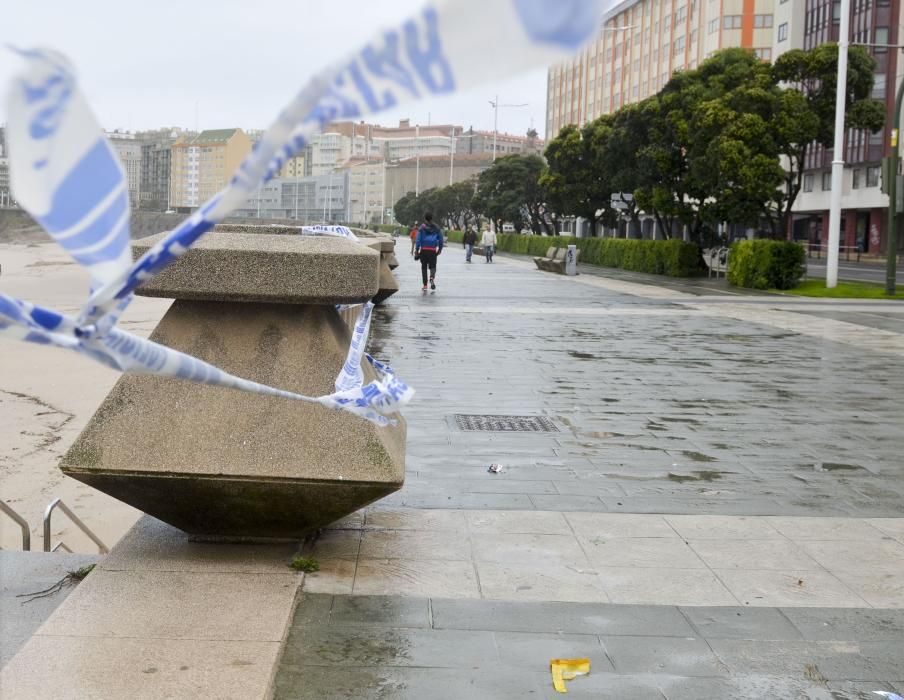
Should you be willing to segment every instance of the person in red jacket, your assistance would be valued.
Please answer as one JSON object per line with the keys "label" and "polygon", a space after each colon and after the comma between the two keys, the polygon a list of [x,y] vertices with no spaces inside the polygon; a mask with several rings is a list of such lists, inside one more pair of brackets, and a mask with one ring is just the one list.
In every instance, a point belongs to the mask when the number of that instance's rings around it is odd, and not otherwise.
{"label": "person in red jacket", "polygon": [[411,241],[411,245],[410,254],[414,257],[416,239],[418,231],[418,227],[416,226],[410,230],[409,236]]}

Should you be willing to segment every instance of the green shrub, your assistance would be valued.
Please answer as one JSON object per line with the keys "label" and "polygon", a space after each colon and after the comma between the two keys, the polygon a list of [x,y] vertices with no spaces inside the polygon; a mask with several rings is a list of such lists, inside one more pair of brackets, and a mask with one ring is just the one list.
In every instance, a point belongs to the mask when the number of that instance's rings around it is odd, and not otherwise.
{"label": "green shrub", "polygon": [[578,238],[567,236],[545,236],[510,234],[498,234],[496,247],[501,251],[544,257],[549,247],[564,247],[575,244],[581,251],[580,262],[635,271],[681,277],[693,276],[700,271],[700,254],[696,245],[679,240],[654,241],[607,238]]}
{"label": "green shrub", "polygon": [[728,262],[727,277],[730,284],[741,287],[757,289],[791,289],[798,284],[805,271],[805,253],[803,247],[797,243],[769,240],[743,240],[732,244]]}

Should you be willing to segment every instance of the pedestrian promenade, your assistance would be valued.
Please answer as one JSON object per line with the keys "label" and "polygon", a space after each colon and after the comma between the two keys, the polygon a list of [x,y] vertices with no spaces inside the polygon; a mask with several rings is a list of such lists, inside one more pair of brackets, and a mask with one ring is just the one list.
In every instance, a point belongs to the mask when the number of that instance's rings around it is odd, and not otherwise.
{"label": "pedestrian promenade", "polygon": [[[322,566],[308,576],[277,677],[277,698],[556,697],[549,681],[548,660],[558,657],[591,657],[592,675],[568,684],[576,698],[857,698],[904,687],[904,463],[901,459],[904,376],[895,370],[904,352],[904,303],[814,300],[742,293],[714,285],[646,284],[644,276],[588,268],[576,279],[538,272],[526,257],[497,256],[495,264],[466,263],[453,245],[441,255],[435,294],[418,291],[416,265],[403,255],[397,274],[403,289],[376,314],[375,349],[419,390],[409,414],[408,479],[403,491],[324,531],[305,548]],[[462,416],[544,416],[549,432],[465,431]],[[491,462],[503,465],[500,474],[486,471]]]}
{"label": "pedestrian promenade", "polygon": [[[375,312],[370,348],[418,391],[406,414],[408,433],[405,488],[300,543],[265,545],[196,543],[169,526],[145,517],[68,597],[0,673],[0,696],[15,698],[129,697],[492,699],[557,697],[548,671],[551,658],[589,658],[592,673],[569,682],[569,697],[672,700],[712,698],[840,700],[878,697],[873,691],[904,693],[904,378],[904,302],[814,300],[739,292],[708,281],[677,281],[587,267],[577,279],[539,272],[527,258],[508,256],[465,264],[463,250],[453,245],[440,257],[436,293],[420,291],[419,267],[400,249],[399,292]],[[113,373],[84,368],[80,358],[54,355],[55,374],[8,375],[2,389],[61,405],[73,414],[51,449],[63,452],[104,395]],[[46,294],[63,294],[33,263],[7,283],[35,284]],[[286,567],[295,551],[316,558],[321,570],[298,575]],[[132,322],[150,329],[167,305],[145,305]],[[73,403],[73,377],[90,388]],[[47,453],[27,457],[52,470]],[[34,672],[44,658],[52,660],[46,673]]]}

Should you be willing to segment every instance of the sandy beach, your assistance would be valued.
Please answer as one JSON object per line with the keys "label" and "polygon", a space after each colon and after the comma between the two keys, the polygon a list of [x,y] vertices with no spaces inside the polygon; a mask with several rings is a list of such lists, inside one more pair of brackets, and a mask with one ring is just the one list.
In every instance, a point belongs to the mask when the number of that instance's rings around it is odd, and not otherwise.
{"label": "sandy beach", "polygon": [[[109,547],[116,543],[140,515],[137,510],[61,474],[56,463],[75,440],[118,377],[118,373],[69,351],[0,339],[0,497],[30,523],[33,551],[42,549],[42,514],[50,500],[59,496]],[[88,275],[54,244],[37,237],[15,237],[4,234],[0,246],[0,292],[68,313],[76,313],[88,294]],[[121,327],[147,337],[171,301],[137,297],[120,321]],[[74,552],[94,552],[97,548],[58,510],[53,517],[53,545],[62,540]],[[0,516],[0,548],[21,549],[20,529],[5,516]]]}

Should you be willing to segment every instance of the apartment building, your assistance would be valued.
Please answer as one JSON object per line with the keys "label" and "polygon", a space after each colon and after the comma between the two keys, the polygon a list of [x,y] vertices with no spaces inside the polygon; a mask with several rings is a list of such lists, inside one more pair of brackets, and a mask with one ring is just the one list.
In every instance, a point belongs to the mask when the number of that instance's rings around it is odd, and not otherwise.
{"label": "apartment building", "polygon": [[129,132],[114,131],[105,133],[107,138],[113,147],[121,163],[126,176],[130,204],[133,210],[137,208],[140,200],[141,168],[142,149],[141,143],[136,134]]}
{"label": "apartment building", "polygon": [[[882,158],[891,153],[890,130],[889,126],[874,134],[858,130],[848,130],[845,135],[845,166],[841,199],[842,213],[840,245],[847,251],[860,250],[867,253],[884,253],[887,232],[886,217],[888,197],[881,192],[880,172]],[[892,122],[899,64],[898,51],[886,45],[901,43],[902,0],[852,0],[850,26],[852,43],[874,44],[868,48],[877,64],[873,98],[885,102],[887,126]],[[833,0],[778,0],[775,54],[794,48],[812,49],[823,44],[838,41],[840,25],[840,3]],[[795,204],[791,235],[797,240],[816,246],[824,246],[828,242],[832,149],[817,147],[811,150],[806,166],[802,190]]]}
{"label": "apartment building", "polygon": [[392,205],[385,201],[384,189],[386,169],[386,165],[382,158],[368,159],[359,158],[350,160],[336,171],[347,173],[348,191],[347,217],[345,221],[365,224],[376,223],[384,223],[385,217],[385,208]]}
{"label": "apartment building", "polygon": [[455,150],[457,154],[491,154],[495,152],[498,157],[515,154],[542,154],[547,143],[537,135],[536,130],[524,136],[509,134],[504,132],[480,131],[472,128],[457,135]]}
{"label": "apartment building", "polygon": [[166,211],[169,207],[171,161],[172,146],[179,138],[190,138],[197,134],[193,132],[187,132],[179,128],[166,128],[136,133],[141,146],[140,177],[140,196],[139,207],[145,210]]}
{"label": "apartment building", "polygon": [[301,224],[348,221],[348,172],[331,172],[326,174],[289,179],[278,177],[264,184],[259,190],[250,196],[244,206],[236,210],[232,216],[247,218],[293,220]]}
{"label": "apartment building", "polygon": [[409,192],[422,192],[431,188],[448,186],[450,182],[454,183],[471,180],[492,165],[492,155],[487,153],[471,154],[456,154],[451,160],[449,156],[429,156],[418,159],[410,159],[386,165],[385,198],[388,207],[393,207],[398,200]]}
{"label": "apartment building", "polygon": [[[548,70],[546,130],[547,138],[553,138],[564,125],[582,124],[657,93],[677,70],[692,69],[717,50],[730,47],[748,47],[766,61],[772,58],[776,4],[782,0],[624,0],[605,14],[598,38],[572,59]],[[789,4],[804,3],[810,0],[790,0]]]}
{"label": "apartment building", "polygon": [[304,152],[287,160],[280,172],[278,177],[288,178],[303,177],[307,174],[306,171],[307,158]]}
{"label": "apartment building", "polygon": [[252,142],[241,128],[206,130],[191,138],[182,138],[171,145],[170,193],[169,206],[178,211],[187,213],[198,207],[225,187],[232,175],[251,150]]}

